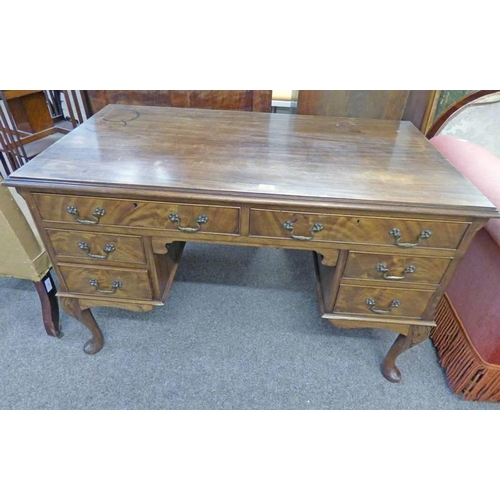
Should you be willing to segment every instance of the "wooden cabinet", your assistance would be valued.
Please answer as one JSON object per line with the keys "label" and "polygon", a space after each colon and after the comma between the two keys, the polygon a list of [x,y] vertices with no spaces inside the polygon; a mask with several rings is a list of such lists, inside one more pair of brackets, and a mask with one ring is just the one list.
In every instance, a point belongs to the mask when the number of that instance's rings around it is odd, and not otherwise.
{"label": "wooden cabinet", "polygon": [[464,91],[414,90],[300,90],[298,97],[298,113],[302,114],[362,118],[410,121],[425,135],[446,105],[445,92],[458,92],[461,96]]}
{"label": "wooden cabinet", "polygon": [[267,112],[271,111],[271,104],[272,90],[267,90],[87,90],[93,113],[102,110],[107,104],[120,104],[162,106],[186,108],[197,108]]}
{"label": "wooden cabinet", "polygon": [[7,102],[14,121],[20,131],[31,134],[43,131],[54,127],[54,122],[48,108],[45,95],[43,90],[3,90],[4,97]]}
{"label": "wooden cabinet", "polygon": [[298,97],[298,107],[296,111],[300,114],[379,119],[398,120],[402,118],[410,90],[300,90]]}

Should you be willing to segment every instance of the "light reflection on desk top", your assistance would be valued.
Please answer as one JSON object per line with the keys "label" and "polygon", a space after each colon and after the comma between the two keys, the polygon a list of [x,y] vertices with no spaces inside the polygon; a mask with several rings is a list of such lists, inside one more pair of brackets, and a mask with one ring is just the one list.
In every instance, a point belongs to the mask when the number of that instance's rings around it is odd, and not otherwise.
{"label": "light reflection on desk top", "polygon": [[285,199],[345,200],[355,202],[465,208],[492,211],[494,206],[439,153],[411,123],[406,122],[232,111],[203,110],[141,106],[109,105],[13,174],[6,183],[21,186],[24,181],[85,185],[204,193],[240,196],[271,195]]}

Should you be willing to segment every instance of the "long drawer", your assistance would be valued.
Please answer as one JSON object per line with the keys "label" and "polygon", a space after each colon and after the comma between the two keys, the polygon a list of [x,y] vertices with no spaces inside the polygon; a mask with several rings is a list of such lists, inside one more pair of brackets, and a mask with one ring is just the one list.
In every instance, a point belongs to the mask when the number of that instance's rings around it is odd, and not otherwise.
{"label": "long drawer", "polygon": [[428,303],[434,292],[423,290],[414,290],[398,288],[367,287],[342,284],[340,288],[334,309],[335,312],[367,315],[380,318],[383,317],[402,317],[417,318],[421,317],[426,308]]}
{"label": "long drawer", "polygon": [[421,247],[453,249],[457,248],[468,226],[468,223],[415,219],[385,218],[314,213],[294,212],[252,209],[250,216],[250,235],[255,236],[308,241],[319,241],[359,243],[395,246],[407,248]]}
{"label": "long drawer", "polygon": [[435,285],[439,284],[451,261],[450,259],[412,256],[408,255],[395,255],[375,254],[360,252],[350,252],[344,272],[343,277],[347,279],[376,280],[388,282],[433,284]]}
{"label": "long drawer", "polygon": [[134,270],[114,268],[98,268],[91,266],[79,266],[68,264],[60,264],[58,268],[70,293],[81,294],[103,297],[124,298],[131,299],[152,300],[152,290],[148,271],[144,269],[134,269]]}
{"label": "long drawer", "polygon": [[65,257],[105,263],[129,263],[146,264],[146,259],[141,237],[120,235],[108,233],[95,233],[87,231],[73,231],[48,229],[47,232],[55,252],[58,257]]}
{"label": "long drawer", "polygon": [[92,227],[99,226],[137,227],[163,229],[188,233],[197,232],[235,234],[239,234],[239,215],[240,211],[238,207],[228,207],[134,200],[54,195],[35,194],[34,198],[43,221],[68,222]]}

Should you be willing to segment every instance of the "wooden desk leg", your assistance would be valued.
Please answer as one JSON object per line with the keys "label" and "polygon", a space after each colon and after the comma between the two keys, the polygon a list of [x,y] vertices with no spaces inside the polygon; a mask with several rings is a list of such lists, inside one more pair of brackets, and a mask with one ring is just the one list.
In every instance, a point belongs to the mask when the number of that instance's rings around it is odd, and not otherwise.
{"label": "wooden desk leg", "polygon": [[60,329],[60,320],[58,299],[56,298],[57,290],[49,271],[39,282],[33,282],[37,291],[40,300],[42,311],[42,317],[45,329],[48,335],[59,338],[63,335]]}
{"label": "wooden desk leg", "polygon": [[104,341],[102,333],[93,316],[89,308],[82,309],[79,300],[74,298],[62,297],[61,300],[62,305],[67,313],[79,321],[87,327],[92,334],[92,338],[85,343],[84,348],[84,352],[87,354],[95,354],[102,349]]}
{"label": "wooden desk leg", "polygon": [[401,373],[395,363],[398,356],[407,350],[427,339],[430,333],[430,327],[422,326],[411,326],[408,336],[400,334],[388,352],[382,367],[382,372],[385,378],[391,382],[398,383],[401,379]]}

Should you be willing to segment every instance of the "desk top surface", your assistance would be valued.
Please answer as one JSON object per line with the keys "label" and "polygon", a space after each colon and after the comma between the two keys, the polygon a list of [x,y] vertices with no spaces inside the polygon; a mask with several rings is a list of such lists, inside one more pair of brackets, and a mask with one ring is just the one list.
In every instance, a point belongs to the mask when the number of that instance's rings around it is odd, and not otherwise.
{"label": "desk top surface", "polygon": [[248,197],[296,201],[306,200],[389,206],[464,210],[493,215],[496,209],[478,190],[449,163],[411,123],[407,122],[244,112],[119,105],[109,105],[13,174],[5,184],[17,186],[36,186],[100,188],[176,193],[203,193],[227,198]]}

